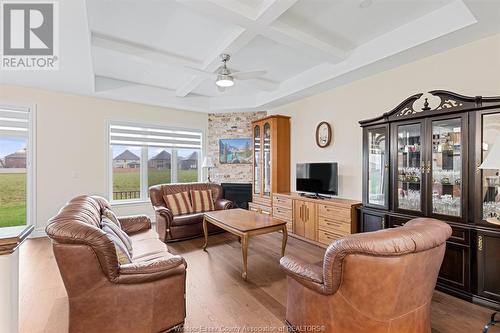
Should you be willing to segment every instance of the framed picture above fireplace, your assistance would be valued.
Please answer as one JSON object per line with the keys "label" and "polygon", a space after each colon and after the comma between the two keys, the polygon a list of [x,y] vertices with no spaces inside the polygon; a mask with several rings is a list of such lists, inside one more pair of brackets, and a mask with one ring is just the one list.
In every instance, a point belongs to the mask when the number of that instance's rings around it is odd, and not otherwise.
{"label": "framed picture above fireplace", "polygon": [[251,138],[237,138],[235,139],[219,139],[219,162],[222,164],[252,164],[252,143]]}

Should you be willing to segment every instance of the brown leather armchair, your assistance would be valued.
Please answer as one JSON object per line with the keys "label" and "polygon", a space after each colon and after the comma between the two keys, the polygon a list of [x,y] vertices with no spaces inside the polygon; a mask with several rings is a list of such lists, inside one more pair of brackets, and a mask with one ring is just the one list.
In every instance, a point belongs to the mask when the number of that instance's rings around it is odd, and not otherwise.
{"label": "brown leather armchair", "polygon": [[[157,226],[157,230],[160,236],[160,239],[166,242],[183,240],[203,236],[203,212],[199,213],[189,214],[174,216],[169,208],[166,207],[163,196],[191,190],[211,190],[213,198],[215,202],[215,210],[232,209],[234,204],[230,201],[222,198],[223,192],[221,185],[210,183],[185,183],[183,184],[168,184],[156,185],[149,188],[150,199],[155,211]],[[214,225],[208,224],[208,232],[211,234],[224,231]]]}
{"label": "brown leather armchair", "polygon": [[446,243],[451,234],[451,228],[445,223],[434,219],[420,218],[408,222],[402,227],[346,236],[333,242],[326,251],[322,266],[309,264],[292,257],[283,257],[280,262],[288,277],[286,320],[289,325],[298,330],[314,327],[321,329],[325,332],[344,333],[382,333],[430,333],[430,305],[438,274],[444,255]]}
{"label": "brown leather armchair", "polygon": [[186,316],[185,295],[186,263],[182,257],[170,254],[166,246],[151,227],[151,220],[146,216],[119,217],[122,229],[131,237],[133,252],[132,263],[119,265],[115,246],[100,228],[101,214],[109,205],[105,199],[99,197],[81,196],[71,200],[49,223],[45,230],[52,241],[54,254],[68,295],[69,305],[69,333],[103,332],[162,332],[182,325]]}

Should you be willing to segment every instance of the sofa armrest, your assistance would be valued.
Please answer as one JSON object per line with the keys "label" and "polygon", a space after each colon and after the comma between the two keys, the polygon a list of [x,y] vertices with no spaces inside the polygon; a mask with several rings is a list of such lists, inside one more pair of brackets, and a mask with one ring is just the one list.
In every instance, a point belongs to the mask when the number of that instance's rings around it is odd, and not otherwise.
{"label": "sofa armrest", "polygon": [[233,202],[229,200],[225,199],[220,199],[215,201],[215,210],[224,210],[233,208]]}
{"label": "sofa armrest", "polygon": [[122,227],[122,230],[126,232],[129,235],[133,234],[150,229],[151,229],[151,221],[149,217],[145,215],[136,215],[132,216],[128,216],[120,217],[118,219]]}
{"label": "sofa armrest", "polygon": [[280,259],[280,264],[281,268],[285,271],[287,275],[308,288],[318,292],[324,295],[323,274],[323,270],[321,266],[316,265],[307,263],[295,257],[291,256],[285,256]]}
{"label": "sofa armrest", "polygon": [[150,261],[125,264],[120,266],[119,275],[115,282],[122,284],[135,284],[149,282],[159,280],[174,275],[183,274],[188,266],[183,257],[177,255],[167,259],[162,258]]}
{"label": "sofa armrest", "polygon": [[171,210],[163,206],[154,206],[155,213],[156,217],[156,221],[157,231],[161,240],[164,241],[167,239],[167,235],[171,232],[170,231],[171,224],[174,218],[173,214]]}

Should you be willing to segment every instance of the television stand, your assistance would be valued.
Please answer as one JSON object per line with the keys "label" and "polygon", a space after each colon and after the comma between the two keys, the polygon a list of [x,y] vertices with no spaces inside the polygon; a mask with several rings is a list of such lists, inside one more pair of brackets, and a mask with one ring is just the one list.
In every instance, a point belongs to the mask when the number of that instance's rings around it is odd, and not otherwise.
{"label": "television stand", "polygon": [[300,196],[312,199],[319,199],[321,200],[328,199],[331,197],[321,195],[317,193],[315,194],[300,193]]}

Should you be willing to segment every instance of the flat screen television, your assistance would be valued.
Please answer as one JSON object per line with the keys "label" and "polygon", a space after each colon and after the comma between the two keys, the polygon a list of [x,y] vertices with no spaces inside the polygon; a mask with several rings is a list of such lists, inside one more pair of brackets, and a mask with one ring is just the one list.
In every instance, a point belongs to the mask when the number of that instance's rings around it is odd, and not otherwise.
{"label": "flat screen television", "polygon": [[306,192],[315,194],[338,195],[338,163],[298,163],[296,166],[296,190],[300,192]]}

